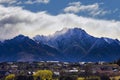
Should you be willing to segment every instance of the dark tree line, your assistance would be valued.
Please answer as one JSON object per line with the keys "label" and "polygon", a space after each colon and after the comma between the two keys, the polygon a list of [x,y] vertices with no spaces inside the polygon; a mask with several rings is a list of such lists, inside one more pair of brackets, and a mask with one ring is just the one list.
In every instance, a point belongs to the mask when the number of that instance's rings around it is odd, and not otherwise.
{"label": "dark tree line", "polygon": [[118,64],[120,67],[120,59],[117,60],[112,63]]}
{"label": "dark tree line", "polygon": [[120,58],[117,62],[117,63],[120,67]]}

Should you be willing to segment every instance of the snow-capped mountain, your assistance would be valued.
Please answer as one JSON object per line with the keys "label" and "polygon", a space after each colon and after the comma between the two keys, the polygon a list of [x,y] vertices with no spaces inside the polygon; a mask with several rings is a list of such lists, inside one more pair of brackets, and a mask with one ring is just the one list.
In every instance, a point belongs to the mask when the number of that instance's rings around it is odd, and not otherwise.
{"label": "snow-capped mountain", "polygon": [[31,39],[27,36],[21,35],[19,35],[9,40],[5,40],[4,42],[0,42],[0,61],[40,61],[40,60],[44,61],[48,60],[67,61],[73,62],[84,61],[95,61],[93,62],[100,61],[113,61],[119,59],[120,59],[120,41],[116,39],[104,38],[106,37],[97,38],[90,35],[83,30],[79,28],[74,28],[70,29],[64,29],[60,31],[55,32],[55,34],[48,36],[43,36],[38,35]]}
{"label": "snow-capped mountain", "polygon": [[37,36],[33,38],[36,42],[43,42],[45,44],[56,47],[58,49],[62,50],[62,48],[64,48],[66,46],[70,46],[72,44],[77,44],[78,46],[78,44],[82,45],[86,47],[90,47],[94,42],[96,39],[97,38],[94,38],[88,34],[83,30],[78,28],[73,28],[75,29],[69,29],[65,31],[67,32],[63,33],[63,29],[62,31],[58,31],[54,34],[50,36],[45,36],[41,35],[43,36],[37,35]]}
{"label": "snow-capped mountain", "polygon": [[90,35],[83,30],[79,28],[75,28],[71,29],[67,29],[59,31],[56,32],[56,33],[51,36],[40,36],[40,35],[33,38],[36,42],[42,42],[42,44],[45,44],[53,47],[57,49],[62,53],[63,53],[63,55],[67,56],[69,60],[78,61],[100,61],[98,60],[103,61],[110,61],[120,58],[120,41],[118,40],[116,40],[108,38],[103,37],[99,38],[94,37]]}

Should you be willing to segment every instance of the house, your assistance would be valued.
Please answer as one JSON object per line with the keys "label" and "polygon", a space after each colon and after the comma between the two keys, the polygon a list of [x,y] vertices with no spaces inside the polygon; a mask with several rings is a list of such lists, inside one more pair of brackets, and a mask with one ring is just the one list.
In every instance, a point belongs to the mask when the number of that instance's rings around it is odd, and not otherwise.
{"label": "house", "polygon": [[105,64],[107,65],[103,64],[105,65],[97,65],[93,66],[92,71],[92,72],[96,74],[97,73],[100,75],[106,75],[108,76],[113,75],[111,76],[116,75],[120,75],[120,67],[116,64]]}

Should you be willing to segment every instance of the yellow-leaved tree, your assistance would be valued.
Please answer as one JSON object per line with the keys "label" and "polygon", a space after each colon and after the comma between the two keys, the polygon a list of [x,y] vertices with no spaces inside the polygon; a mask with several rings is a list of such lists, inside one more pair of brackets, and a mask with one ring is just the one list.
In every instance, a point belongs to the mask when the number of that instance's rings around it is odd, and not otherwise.
{"label": "yellow-leaved tree", "polygon": [[15,74],[9,74],[9,75],[5,77],[5,80],[15,80]]}
{"label": "yellow-leaved tree", "polygon": [[33,74],[34,80],[38,80],[36,79],[40,78],[40,80],[52,80],[52,76],[53,74],[51,70],[39,70]]}

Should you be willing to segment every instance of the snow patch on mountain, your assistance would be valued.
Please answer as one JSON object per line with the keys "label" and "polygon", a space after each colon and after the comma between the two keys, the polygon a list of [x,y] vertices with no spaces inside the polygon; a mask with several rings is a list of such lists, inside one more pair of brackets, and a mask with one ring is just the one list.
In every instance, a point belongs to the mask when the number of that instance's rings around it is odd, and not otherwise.
{"label": "snow patch on mountain", "polygon": [[103,38],[108,44],[112,44],[110,43],[114,42],[114,40],[109,38]]}

